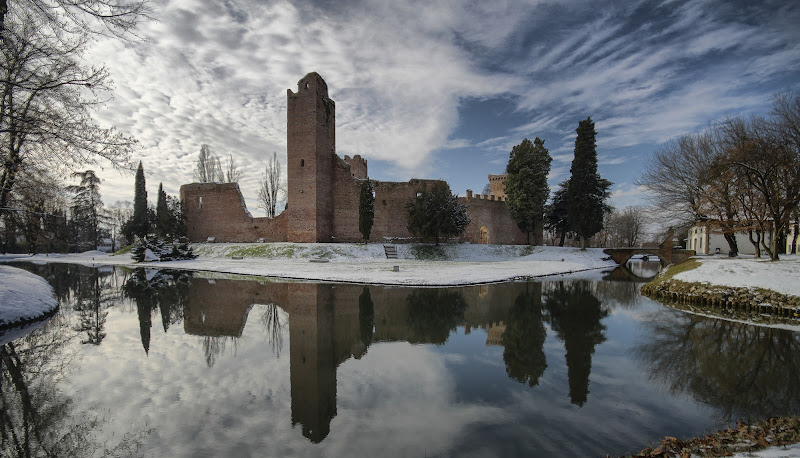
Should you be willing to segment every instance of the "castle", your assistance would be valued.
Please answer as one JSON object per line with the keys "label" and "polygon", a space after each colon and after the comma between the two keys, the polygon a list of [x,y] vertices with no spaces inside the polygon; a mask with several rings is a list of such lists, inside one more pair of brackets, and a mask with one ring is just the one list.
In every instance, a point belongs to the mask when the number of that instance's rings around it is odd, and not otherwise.
{"label": "castle", "polygon": [[[180,197],[184,207],[188,239],[193,242],[212,240],[218,242],[360,242],[364,240],[358,229],[360,185],[368,178],[367,161],[358,155],[339,157],[335,150],[335,102],[329,98],[326,82],[316,73],[310,73],[299,81],[297,94],[287,89],[288,105],[287,128],[287,167],[288,193],[286,210],[274,218],[250,216],[237,183],[194,183],[181,186]],[[526,244],[526,235],[520,231],[509,215],[504,195],[474,195],[469,189],[466,196],[459,198],[459,202],[466,205],[470,223],[458,242],[501,244]],[[375,215],[370,238],[374,241],[407,241],[412,237],[406,226],[407,216],[406,204],[438,180],[413,179],[407,182],[388,182],[372,180],[375,196]]]}

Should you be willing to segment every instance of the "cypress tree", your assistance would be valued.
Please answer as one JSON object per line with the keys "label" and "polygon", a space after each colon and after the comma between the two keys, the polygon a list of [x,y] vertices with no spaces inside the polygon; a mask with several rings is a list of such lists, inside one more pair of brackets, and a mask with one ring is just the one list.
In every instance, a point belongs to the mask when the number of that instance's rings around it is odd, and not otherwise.
{"label": "cypress tree", "polygon": [[147,199],[147,194],[145,186],[145,178],[141,160],[136,173],[135,183],[134,206],[134,213],[132,219],[132,233],[140,238],[146,237],[149,230]]}
{"label": "cypress tree", "polygon": [[369,179],[368,179],[361,183],[359,202],[359,230],[366,242],[368,242],[374,221],[374,212],[375,214],[373,188]]}
{"label": "cypress tree", "polygon": [[611,209],[605,202],[610,194],[608,190],[611,186],[611,182],[601,177],[597,172],[596,133],[592,119],[588,118],[579,122],[575,144],[574,157],[571,168],[571,175],[567,192],[567,213],[570,226],[581,239],[582,245],[581,249],[585,250],[588,245],[588,239],[596,234],[603,228],[603,215]]}
{"label": "cypress tree", "polygon": [[547,148],[544,147],[544,140],[536,137],[534,142],[526,139],[512,149],[506,169],[505,192],[508,198],[507,203],[510,216],[517,224],[520,230],[526,233],[529,244],[536,244],[541,234],[536,235],[531,240],[531,233],[542,227],[544,218],[545,207],[549,194],[547,179],[552,159]]}
{"label": "cypress tree", "polygon": [[172,225],[172,216],[167,203],[167,198],[166,194],[163,190],[163,183],[159,183],[159,187],[156,210],[156,230],[159,236],[165,238],[169,235],[173,235]]}

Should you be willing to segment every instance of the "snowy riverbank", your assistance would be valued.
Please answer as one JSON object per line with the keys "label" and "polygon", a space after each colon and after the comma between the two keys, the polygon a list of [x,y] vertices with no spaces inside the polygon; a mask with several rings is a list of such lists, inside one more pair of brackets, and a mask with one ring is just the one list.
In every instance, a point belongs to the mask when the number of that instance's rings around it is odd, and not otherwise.
{"label": "snowy riverbank", "polygon": [[800,256],[794,255],[781,255],[781,260],[773,262],[766,258],[756,259],[751,256],[741,256],[737,258],[730,258],[722,256],[701,256],[693,258],[700,261],[700,267],[677,274],[673,278],[684,282],[707,283],[712,285],[751,288],[761,288],[792,296],[800,296]]}
{"label": "snowy riverbank", "polygon": [[54,298],[53,290],[46,280],[38,276],[23,270],[5,265],[0,265],[0,328],[12,327],[17,325],[21,326],[55,311],[58,306],[58,301]]}
{"label": "snowy riverbank", "polygon": [[14,255],[0,256],[0,261],[60,262],[90,265],[124,265],[204,271],[306,280],[416,286],[446,286],[498,282],[521,277],[532,277],[614,267],[615,263],[606,260],[602,249],[589,249],[583,252],[576,248],[509,246],[459,244],[436,247],[413,245],[397,245],[398,259],[386,259],[382,244],[196,244],[192,246],[199,256],[196,260],[145,263],[137,264],[127,255],[110,255],[96,251],[78,254],[68,254],[25,256]]}

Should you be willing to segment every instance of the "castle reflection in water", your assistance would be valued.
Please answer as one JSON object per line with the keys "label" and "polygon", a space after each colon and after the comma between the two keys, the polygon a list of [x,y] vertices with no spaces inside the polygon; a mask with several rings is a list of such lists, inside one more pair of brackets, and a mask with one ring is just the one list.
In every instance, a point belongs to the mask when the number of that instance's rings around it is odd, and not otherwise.
{"label": "castle reflection in water", "polygon": [[[467,334],[479,327],[487,332],[486,345],[502,345],[508,377],[534,387],[547,366],[543,347],[546,338],[545,319],[566,346],[571,402],[581,407],[587,400],[592,355],[596,345],[604,341],[604,327],[599,321],[608,314],[589,290],[587,282],[551,282],[549,291],[542,291],[542,282],[522,282],[507,284],[501,288],[488,285],[453,288],[413,288],[340,284],[281,283],[219,279],[184,279],[191,287],[180,288],[180,282],[163,273],[148,276],[144,271],[137,271],[127,280],[125,289],[138,306],[143,349],[149,352],[152,311],[160,310],[165,331],[169,324],[183,321],[184,333],[211,338],[205,346],[207,362],[213,365],[215,339],[236,338],[241,336],[253,304],[276,306],[288,313],[292,425],[301,425],[304,437],[319,443],[329,434],[331,421],[336,415],[337,367],[350,358],[360,359],[373,343],[399,341],[424,344],[444,344],[457,327]],[[161,298],[160,290],[169,295]]]}

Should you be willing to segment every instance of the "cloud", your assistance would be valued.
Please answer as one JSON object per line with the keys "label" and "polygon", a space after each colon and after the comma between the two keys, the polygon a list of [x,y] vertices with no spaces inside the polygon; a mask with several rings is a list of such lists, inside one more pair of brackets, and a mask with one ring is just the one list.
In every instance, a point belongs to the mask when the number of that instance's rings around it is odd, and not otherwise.
{"label": "cloud", "polygon": [[[311,70],[324,76],[337,107],[337,153],[359,154],[374,162],[385,162],[388,176],[404,179],[448,170],[440,158],[445,150],[468,148],[486,152],[485,161],[493,161],[519,142],[519,134],[544,137],[552,154],[572,152],[576,122],[590,115],[597,123],[599,153],[615,158],[606,166],[635,168],[612,149],[658,143],[686,132],[696,131],[724,114],[764,110],[777,82],[795,79],[800,69],[800,34],[795,30],[800,8],[785,4],[747,5],[747,15],[738,13],[740,6],[713,1],[639,2],[608,6],[599,13],[579,0],[566,5],[521,1],[481,2],[363,1],[337,2],[336,6],[305,2],[163,0],[157,12],[159,21],[146,24],[140,30],[147,42],[128,44],[102,39],[92,49],[89,60],[107,65],[116,82],[115,98],[96,116],[103,125],[113,125],[141,140],[141,154],[152,190],[162,180],[168,193],[177,194],[179,184],[191,182],[195,156],[204,142],[224,158],[230,153],[246,174],[241,187],[252,208],[261,172],[268,155],[275,151],[285,166],[286,142],[286,89],[296,90],[296,82]],[[515,102],[519,122],[492,138],[454,137],[464,100],[500,98]],[[103,193],[107,201],[132,199],[133,177],[105,171]]]}

